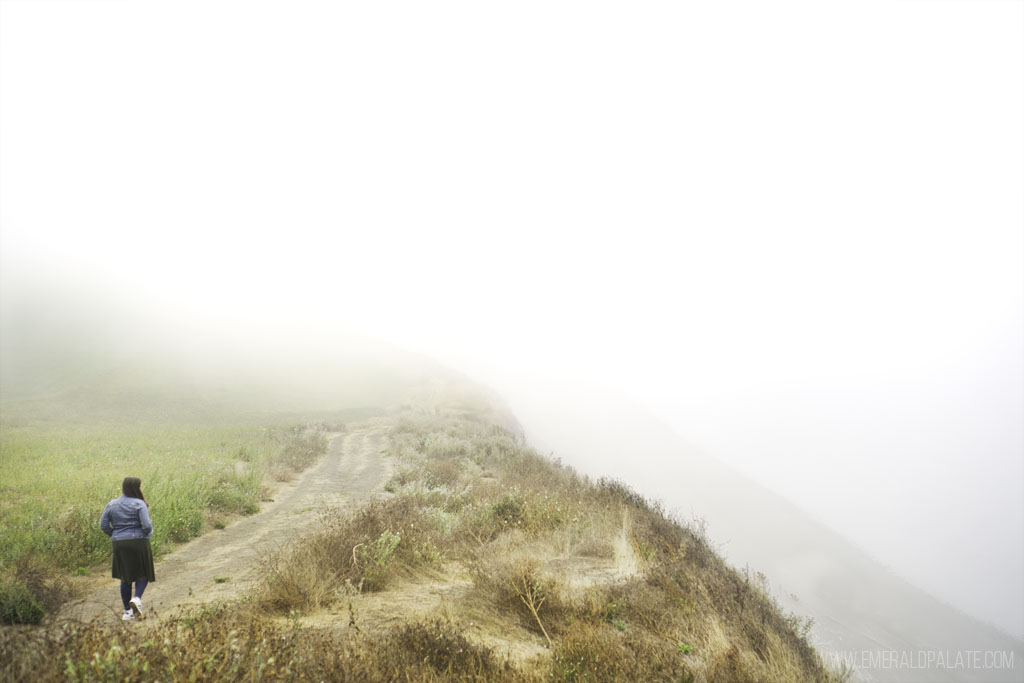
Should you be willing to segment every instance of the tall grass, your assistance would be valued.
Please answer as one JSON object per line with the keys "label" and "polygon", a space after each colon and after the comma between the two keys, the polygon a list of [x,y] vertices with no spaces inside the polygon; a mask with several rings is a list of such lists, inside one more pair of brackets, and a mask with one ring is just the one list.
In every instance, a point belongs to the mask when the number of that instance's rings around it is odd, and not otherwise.
{"label": "tall grass", "polygon": [[106,502],[120,495],[120,483],[125,476],[140,476],[154,525],[153,548],[157,555],[204,532],[211,520],[257,512],[264,493],[264,477],[271,467],[300,471],[325,451],[326,439],[322,427],[266,426],[250,422],[174,423],[153,418],[129,422],[63,422],[48,415],[46,419],[27,419],[22,411],[9,419],[6,410],[0,424],[0,585],[25,584],[17,578],[15,568],[22,562],[63,571],[86,569],[108,561],[110,540],[99,528],[99,519]]}
{"label": "tall grass", "polygon": [[[64,568],[93,564],[107,556],[109,540],[98,528],[99,517],[106,502],[120,495],[120,480],[128,475],[141,477],[155,526],[153,545],[159,553],[171,542],[187,540],[201,532],[206,508],[215,506],[229,512],[252,512],[258,506],[263,465],[280,447],[262,429],[249,427],[167,425],[153,428],[77,425],[50,432],[39,432],[29,429],[4,429],[0,435],[0,562],[5,564],[27,553],[41,556]],[[252,454],[257,466],[243,471],[234,464],[240,449]]]}

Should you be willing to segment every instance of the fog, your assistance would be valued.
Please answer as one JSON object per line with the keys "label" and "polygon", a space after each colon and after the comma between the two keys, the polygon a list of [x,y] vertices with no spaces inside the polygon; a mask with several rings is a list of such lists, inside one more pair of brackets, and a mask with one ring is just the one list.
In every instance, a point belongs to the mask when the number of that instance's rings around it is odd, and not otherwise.
{"label": "fog", "polygon": [[[229,350],[326,348],[342,337],[423,353],[496,389],[520,415],[526,429],[594,476],[613,468],[608,457],[585,457],[592,439],[556,433],[551,425],[588,409],[587,397],[608,396],[655,416],[696,449],[789,501],[913,584],[1018,638],[1024,637],[1024,87],[1024,4],[1009,2],[549,3],[406,3],[366,6],[313,2],[4,2],[0,19],[0,293],[6,334],[33,327],[34,301],[62,299],[64,311],[91,311],[101,348],[117,342],[144,356],[156,347]],[[692,512],[657,475],[682,476],[672,451],[638,445],[621,459],[669,506]],[[6,346],[2,372],[6,383],[33,379]],[[604,428],[614,433],[617,414],[605,413]]]}

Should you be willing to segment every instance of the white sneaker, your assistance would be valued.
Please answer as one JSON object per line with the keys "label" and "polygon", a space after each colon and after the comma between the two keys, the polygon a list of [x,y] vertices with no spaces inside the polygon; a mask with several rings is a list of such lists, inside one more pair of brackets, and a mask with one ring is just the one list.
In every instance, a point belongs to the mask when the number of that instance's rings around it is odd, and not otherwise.
{"label": "white sneaker", "polygon": [[140,597],[133,597],[129,602],[130,610],[134,617],[141,617],[142,613],[142,605]]}
{"label": "white sneaker", "polygon": [[135,620],[135,614],[130,610],[126,610],[122,616],[122,621],[130,621]]}

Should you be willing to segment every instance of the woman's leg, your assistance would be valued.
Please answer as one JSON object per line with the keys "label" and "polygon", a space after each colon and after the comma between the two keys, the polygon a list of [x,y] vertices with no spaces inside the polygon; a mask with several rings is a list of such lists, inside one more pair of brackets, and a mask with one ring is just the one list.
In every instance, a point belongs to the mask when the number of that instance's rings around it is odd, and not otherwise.
{"label": "woman's leg", "polygon": [[135,597],[140,598],[141,600],[142,595],[148,584],[148,581],[145,579],[137,579],[135,582]]}
{"label": "woman's leg", "polygon": [[120,591],[125,612],[130,609],[129,602],[132,596],[132,582],[121,580]]}

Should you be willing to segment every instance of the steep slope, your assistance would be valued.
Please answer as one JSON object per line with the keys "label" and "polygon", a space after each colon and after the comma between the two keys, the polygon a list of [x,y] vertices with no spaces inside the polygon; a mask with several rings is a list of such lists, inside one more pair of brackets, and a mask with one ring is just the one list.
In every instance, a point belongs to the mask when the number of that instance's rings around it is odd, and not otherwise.
{"label": "steep slope", "polygon": [[[683,513],[705,520],[710,540],[734,566],[751,566],[764,573],[784,606],[814,619],[809,638],[829,661],[846,660],[857,666],[854,680],[885,683],[923,683],[933,681],[1000,682],[1024,680],[1024,644],[940,601],[893,574],[845,538],[809,517],[805,512],[684,441],[666,425],[633,404],[615,397],[592,394],[568,403],[561,397],[515,404],[532,442],[585,471],[600,471],[619,477]],[[954,661],[958,653],[973,657],[972,653],[990,653],[1003,664],[993,668],[893,665],[892,657],[911,656],[913,664],[931,655]],[[641,458],[622,457],[637,450],[644,454]],[[956,542],[951,539],[950,552],[956,552]]]}

